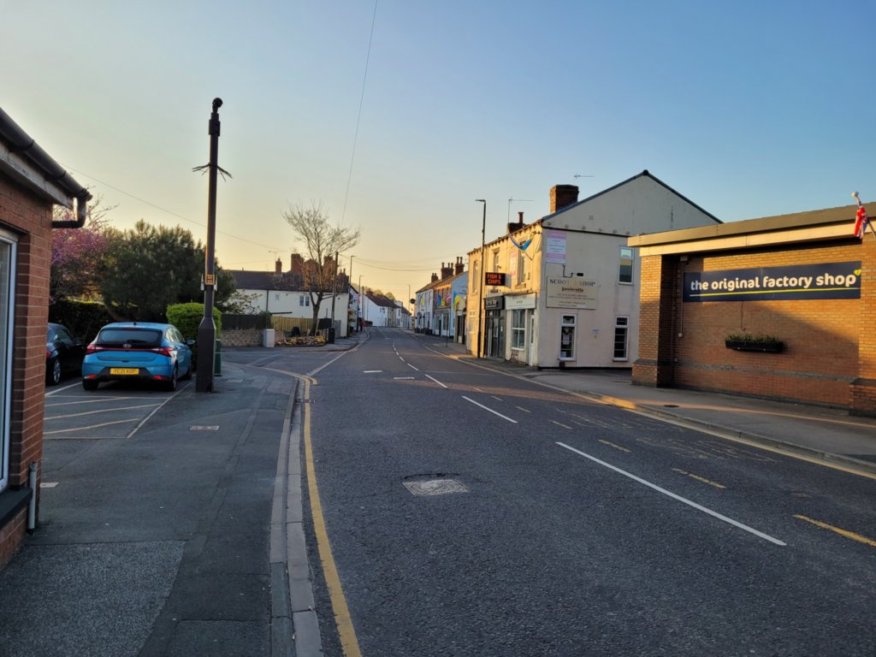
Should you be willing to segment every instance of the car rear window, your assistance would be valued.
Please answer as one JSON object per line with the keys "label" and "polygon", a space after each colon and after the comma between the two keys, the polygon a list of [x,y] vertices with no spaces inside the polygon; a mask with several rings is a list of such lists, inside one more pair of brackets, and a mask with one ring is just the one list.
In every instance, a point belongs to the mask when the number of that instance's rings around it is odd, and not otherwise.
{"label": "car rear window", "polygon": [[158,330],[125,328],[115,328],[113,329],[105,329],[100,332],[96,341],[96,345],[104,347],[121,347],[127,345],[134,348],[141,347],[146,347],[150,348],[160,346],[162,337],[162,332]]}

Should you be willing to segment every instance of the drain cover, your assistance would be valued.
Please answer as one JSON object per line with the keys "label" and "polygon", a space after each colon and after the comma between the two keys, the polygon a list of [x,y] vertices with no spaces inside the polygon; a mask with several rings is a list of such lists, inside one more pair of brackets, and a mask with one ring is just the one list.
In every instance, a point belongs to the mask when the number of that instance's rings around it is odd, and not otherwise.
{"label": "drain cover", "polygon": [[420,478],[413,480],[407,480],[403,482],[404,486],[414,495],[419,496],[433,496],[456,493],[464,493],[468,492],[468,488],[458,480],[450,478]]}

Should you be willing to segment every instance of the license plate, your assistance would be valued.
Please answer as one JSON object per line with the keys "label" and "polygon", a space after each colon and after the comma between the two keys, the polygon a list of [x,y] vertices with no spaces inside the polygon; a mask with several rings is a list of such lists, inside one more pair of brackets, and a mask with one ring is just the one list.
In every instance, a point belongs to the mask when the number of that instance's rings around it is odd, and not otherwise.
{"label": "license plate", "polygon": [[110,368],[110,375],[138,375],[140,370],[136,368]]}

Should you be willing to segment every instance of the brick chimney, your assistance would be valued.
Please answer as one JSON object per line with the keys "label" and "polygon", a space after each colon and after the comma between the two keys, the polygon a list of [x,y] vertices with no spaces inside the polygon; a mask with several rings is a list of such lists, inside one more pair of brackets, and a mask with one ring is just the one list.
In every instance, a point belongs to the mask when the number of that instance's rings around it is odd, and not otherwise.
{"label": "brick chimney", "polygon": [[304,262],[303,258],[300,254],[294,253],[291,255],[290,272],[294,274],[302,274]]}
{"label": "brick chimney", "polygon": [[275,262],[275,274],[279,275],[283,273],[282,270],[282,260],[278,257],[276,261]]}
{"label": "brick chimney", "polygon": [[432,273],[431,276],[431,282],[434,283],[438,281],[439,279],[438,274],[434,273]]}
{"label": "brick chimney", "polygon": [[454,269],[451,262],[446,264],[442,262],[441,271],[441,281],[453,275]]}
{"label": "brick chimney", "polygon": [[464,270],[464,266],[463,259],[462,257],[458,257],[455,266],[455,274],[457,275],[462,274]]}
{"label": "brick chimney", "polygon": [[577,202],[578,198],[579,188],[574,185],[556,185],[550,189],[550,213],[552,214]]}
{"label": "brick chimney", "polygon": [[524,212],[519,210],[518,215],[518,223],[508,223],[508,234],[512,234],[517,231],[524,227]]}

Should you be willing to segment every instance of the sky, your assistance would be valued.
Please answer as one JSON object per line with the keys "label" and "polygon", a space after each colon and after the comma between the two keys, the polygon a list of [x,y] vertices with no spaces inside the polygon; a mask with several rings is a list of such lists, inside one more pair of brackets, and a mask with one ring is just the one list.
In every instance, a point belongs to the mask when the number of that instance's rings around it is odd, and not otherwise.
{"label": "sky", "polygon": [[304,250],[282,215],[292,207],[320,204],[332,224],[361,232],[359,244],[339,259],[354,281],[408,300],[441,266],[480,246],[482,206],[473,199],[487,199],[486,240],[502,236],[507,220],[523,210],[527,223],[548,214],[550,187],[576,183],[583,199],[646,170],[724,222],[847,205],[856,189],[865,202],[876,200],[874,57],[870,36],[876,20],[876,2],[753,0],[720,3],[683,0],[604,2],[562,0],[159,0],[120,2],[113,0],[0,0],[0,106],[44,149],[108,207],[110,224],[125,230],[137,221],[183,227],[207,242],[207,177],[191,170],[209,161],[208,121],[213,98],[222,97],[219,165],[233,175],[218,188],[216,252],[222,268],[272,272],[278,256],[288,269],[291,252]]}

